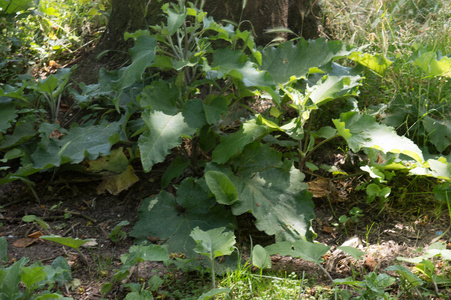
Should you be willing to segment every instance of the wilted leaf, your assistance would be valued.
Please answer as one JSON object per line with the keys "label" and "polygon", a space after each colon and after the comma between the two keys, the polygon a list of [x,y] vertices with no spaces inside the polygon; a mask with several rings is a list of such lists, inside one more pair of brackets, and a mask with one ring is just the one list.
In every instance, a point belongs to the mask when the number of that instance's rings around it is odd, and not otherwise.
{"label": "wilted leaf", "polygon": [[139,177],[137,177],[132,166],[130,164],[123,173],[120,174],[106,177],[103,180],[97,188],[97,194],[101,194],[107,191],[113,195],[117,195],[121,192],[130,188],[134,184],[139,181]]}
{"label": "wilted leaf", "polygon": [[309,186],[308,190],[312,193],[314,198],[320,198],[325,196],[331,193],[331,184],[332,184],[330,180],[326,178],[319,178],[321,177],[314,179],[313,181],[307,182],[308,186]]}
{"label": "wilted leaf", "polygon": [[34,232],[28,235],[29,238],[39,238],[39,237],[44,235],[41,231],[38,231]]}
{"label": "wilted leaf", "polygon": [[24,248],[29,246],[36,242],[39,239],[37,238],[23,238],[16,240],[13,244],[14,247],[20,248]]}
{"label": "wilted leaf", "polygon": [[120,173],[125,172],[129,164],[128,159],[124,153],[123,147],[120,147],[111,151],[110,155],[103,156],[95,160],[88,161],[86,171],[91,172],[97,173],[102,172],[107,172]]}

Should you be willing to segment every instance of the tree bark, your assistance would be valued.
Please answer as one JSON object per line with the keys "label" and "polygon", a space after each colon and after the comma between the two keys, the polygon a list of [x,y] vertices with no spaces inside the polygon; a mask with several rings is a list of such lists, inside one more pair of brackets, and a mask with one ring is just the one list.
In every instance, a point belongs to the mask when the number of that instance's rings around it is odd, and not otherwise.
{"label": "tree bark", "polygon": [[147,0],[112,0],[112,9],[107,26],[94,50],[82,59],[78,64],[77,68],[72,76],[72,80],[78,82],[93,83],[98,80],[99,70],[103,67],[110,69],[116,69],[126,62],[129,57],[127,51],[133,44],[133,40],[125,41],[123,35],[127,32],[133,32],[137,30],[146,28],[147,26],[145,15]]}

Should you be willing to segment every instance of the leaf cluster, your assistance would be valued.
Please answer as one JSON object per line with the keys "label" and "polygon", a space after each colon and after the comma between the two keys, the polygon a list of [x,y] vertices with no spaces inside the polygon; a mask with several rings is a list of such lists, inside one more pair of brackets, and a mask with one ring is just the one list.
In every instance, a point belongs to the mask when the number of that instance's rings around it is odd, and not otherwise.
{"label": "leaf cluster", "polygon": [[[3,154],[4,176],[1,183],[19,179],[27,181],[29,176],[40,171],[73,166],[105,156],[113,161],[112,147],[127,145],[128,156],[117,172],[125,171],[132,159],[139,158],[144,172],[151,172],[155,165],[166,161],[170,165],[162,178],[162,192],[144,201],[131,236],[141,240],[153,237],[165,242],[170,252],[182,252],[192,259],[196,243],[189,236],[194,228],[205,231],[221,227],[231,230],[236,229],[236,216],[251,213],[255,218],[256,228],[275,238],[276,242],[311,241],[315,235],[310,225],[314,217],[312,196],[305,181],[305,173],[324,172],[326,168],[316,165],[311,156],[321,145],[340,137],[353,153],[363,152],[369,158],[358,166],[379,184],[394,176],[395,172],[429,176],[449,182],[451,166],[445,157],[428,157],[411,140],[397,134],[394,128],[378,122],[375,116],[358,110],[357,99],[365,68],[382,74],[391,63],[384,57],[363,52],[365,47],[351,48],[340,41],[312,40],[287,41],[275,47],[257,48],[250,32],[219,24],[193,4],[182,2],[161,7],[167,21],[148,29],[126,34],[125,39],[134,39],[134,45],[130,50],[131,64],[116,71],[101,70],[99,84],[80,86],[80,91],[71,91],[75,100],[73,108],[89,111],[80,122],[61,124],[60,97],[68,86],[69,70],[63,70],[39,82],[27,81],[0,89],[0,133],[0,150]],[[315,112],[322,107],[343,100],[354,105],[322,127],[315,127]],[[367,190],[369,197],[386,198],[390,192],[384,187],[369,184]],[[21,163],[17,170],[8,170],[12,161]],[[170,153],[175,153],[178,158],[171,160]],[[175,193],[167,192],[166,187],[172,187]]]}

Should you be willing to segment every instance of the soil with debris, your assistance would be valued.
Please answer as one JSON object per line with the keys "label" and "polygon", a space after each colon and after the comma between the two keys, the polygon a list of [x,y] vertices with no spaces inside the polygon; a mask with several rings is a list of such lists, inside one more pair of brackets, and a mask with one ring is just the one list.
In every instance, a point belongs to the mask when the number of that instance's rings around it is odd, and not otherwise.
{"label": "soil with debris", "polygon": [[[0,236],[6,237],[8,244],[8,256],[10,264],[22,257],[28,257],[30,262],[41,261],[45,264],[49,264],[59,256],[65,257],[71,266],[72,277],[79,279],[79,284],[62,289],[63,295],[77,299],[101,299],[100,289],[120,267],[120,256],[128,251],[134,241],[128,237],[114,244],[107,236],[119,222],[126,220],[131,224],[122,229],[128,233],[137,219],[137,213],[143,199],[159,193],[159,185],[152,174],[148,174],[132,187],[116,196],[105,194],[97,195],[98,182],[87,178],[66,177],[62,176],[57,179],[44,176],[36,180],[36,190],[39,202],[26,185],[17,181],[0,187]],[[385,268],[395,263],[398,256],[411,257],[419,247],[425,247],[437,240],[448,242],[450,235],[447,230],[449,221],[445,206],[441,212],[439,206],[433,199],[424,198],[414,203],[415,207],[401,203],[389,202],[381,206],[377,203],[367,204],[363,192],[356,192],[356,179],[351,179],[332,181],[324,179],[322,183],[316,182],[311,188],[315,195],[316,217],[313,224],[317,236],[316,241],[332,247],[325,259],[323,266],[334,278],[344,278],[352,274],[352,270],[373,271],[384,272]],[[273,268],[293,272],[305,273],[305,277],[311,276],[325,283],[329,283],[320,269],[312,263],[288,257],[272,256]],[[81,249],[89,261],[89,266],[71,249],[52,242],[36,238],[40,234],[50,234],[83,239],[93,239],[96,243]],[[274,240],[252,228],[252,218],[245,215],[239,219],[239,226],[247,226],[253,237],[254,243],[269,244]],[[365,257],[357,262],[336,248],[341,245],[353,246],[365,252]],[[164,274],[167,270],[161,263],[146,263],[141,266],[140,274],[153,273]],[[342,215],[349,215],[351,207],[360,207],[364,213],[357,220],[341,224],[337,219]],[[50,227],[46,230],[39,226],[22,220],[24,215],[34,215],[43,219]],[[123,291],[117,290],[110,295],[110,299],[121,299],[124,295]],[[187,280],[189,275],[181,273],[178,279]],[[245,249],[246,241],[242,240],[238,243]],[[314,191],[316,187],[323,192]]]}

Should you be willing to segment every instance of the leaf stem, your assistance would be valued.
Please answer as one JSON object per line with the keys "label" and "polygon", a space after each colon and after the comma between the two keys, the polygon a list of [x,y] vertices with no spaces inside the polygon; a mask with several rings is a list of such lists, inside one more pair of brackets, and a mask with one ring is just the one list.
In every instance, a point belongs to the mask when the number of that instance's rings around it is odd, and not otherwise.
{"label": "leaf stem", "polygon": [[312,154],[320,147],[324,144],[335,138],[339,137],[341,135],[335,135],[331,137],[324,140],[319,143],[310,151],[306,154],[300,162],[299,166],[302,167],[303,167]]}
{"label": "leaf stem", "polygon": [[333,282],[333,279],[329,273],[321,264],[317,263],[318,267],[323,271],[331,282]]}

